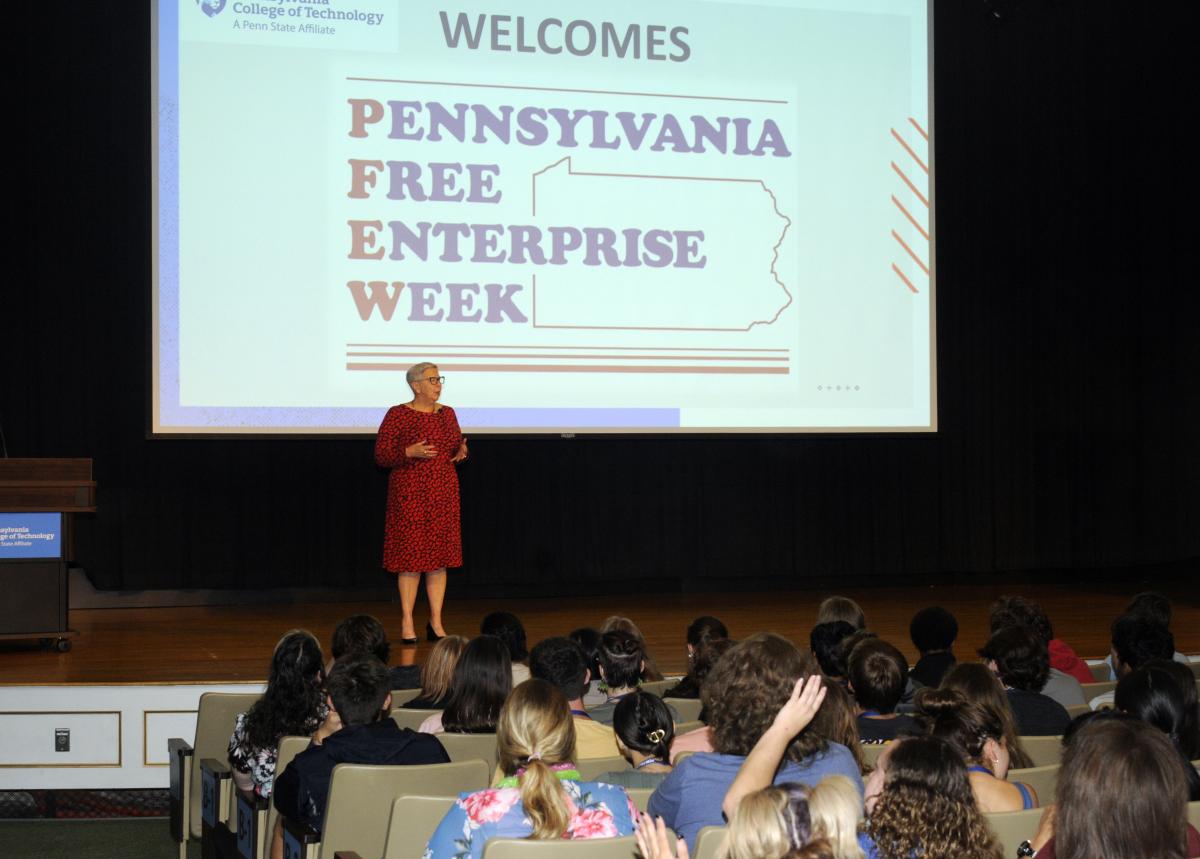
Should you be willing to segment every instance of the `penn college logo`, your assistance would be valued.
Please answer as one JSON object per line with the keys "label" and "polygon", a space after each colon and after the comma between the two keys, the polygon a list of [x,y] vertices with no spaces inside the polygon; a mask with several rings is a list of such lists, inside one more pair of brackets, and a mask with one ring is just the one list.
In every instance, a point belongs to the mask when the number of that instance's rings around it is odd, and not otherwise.
{"label": "penn college logo", "polygon": [[226,0],[195,0],[204,14],[211,18],[222,12],[226,5]]}

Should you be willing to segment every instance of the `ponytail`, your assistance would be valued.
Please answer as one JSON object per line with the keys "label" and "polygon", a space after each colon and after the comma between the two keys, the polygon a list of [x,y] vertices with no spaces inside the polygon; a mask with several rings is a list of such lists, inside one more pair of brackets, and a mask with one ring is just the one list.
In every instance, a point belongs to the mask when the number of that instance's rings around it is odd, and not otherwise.
{"label": "ponytail", "polygon": [[565,798],[563,789],[555,772],[539,757],[529,761],[520,781],[521,801],[525,812],[533,826],[533,830],[529,838],[533,840],[549,840],[563,838],[570,820],[570,811]]}

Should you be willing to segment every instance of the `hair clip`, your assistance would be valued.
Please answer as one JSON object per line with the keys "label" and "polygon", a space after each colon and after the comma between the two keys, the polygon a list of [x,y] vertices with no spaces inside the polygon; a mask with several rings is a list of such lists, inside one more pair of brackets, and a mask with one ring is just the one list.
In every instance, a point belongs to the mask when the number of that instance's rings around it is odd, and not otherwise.
{"label": "hair clip", "polygon": [[656,729],[648,732],[647,737],[651,743],[660,743],[665,737],[665,731],[662,729]]}

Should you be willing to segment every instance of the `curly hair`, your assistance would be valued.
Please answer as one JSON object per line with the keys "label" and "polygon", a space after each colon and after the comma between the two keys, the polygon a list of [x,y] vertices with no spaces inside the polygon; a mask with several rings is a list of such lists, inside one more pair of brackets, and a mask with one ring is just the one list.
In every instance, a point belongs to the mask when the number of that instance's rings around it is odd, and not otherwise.
{"label": "curly hair", "polygon": [[[803,654],[788,640],[772,633],[760,633],[738,643],[720,659],[708,676],[701,691],[701,701],[709,717],[713,747],[718,753],[747,756],[789,698],[796,679],[819,673],[812,654]],[[810,726],[798,734],[792,742],[786,755],[788,759],[799,762],[828,748],[826,739]]]}
{"label": "curly hair", "polygon": [[1036,633],[1023,628],[1010,626],[993,633],[979,653],[983,659],[995,661],[998,675],[1006,686],[1020,690],[1040,692],[1048,680],[1050,668],[1047,642]]}
{"label": "curly hair", "polygon": [[1009,627],[1019,627],[1032,632],[1048,644],[1054,637],[1053,628],[1048,616],[1039,604],[1018,596],[1002,595],[991,607],[989,613],[989,632],[994,633]]}
{"label": "curly hair", "polygon": [[277,643],[273,655],[267,689],[261,698],[251,707],[246,716],[246,733],[248,744],[255,749],[274,748],[282,736],[312,734],[324,705],[326,679],[323,666],[323,655],[319,642],[310,632],[298,629],[287,632]]}
{"label": "curly hair", "polygon": [[880,859],[911,859],[914,855],[927,859],[1001,859],[1002,853],[975,802],[961,754],[947,742],[933,737],[920,737],[901,740],[891,753],[881,795],[869,820],[868,831],[876,845]]}

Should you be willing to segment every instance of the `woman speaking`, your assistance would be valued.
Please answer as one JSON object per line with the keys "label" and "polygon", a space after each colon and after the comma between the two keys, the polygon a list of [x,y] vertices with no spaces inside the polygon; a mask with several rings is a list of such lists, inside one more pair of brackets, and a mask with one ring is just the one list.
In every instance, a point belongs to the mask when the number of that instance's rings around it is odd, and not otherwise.
{"label": "woman speaking", "polygon": [[374,456],[379,466],[390,468],[383,559],[385,568],[397,574],[402,611],[401,642],[409,645],[417,643],[413,614],[421,573],[425,574],[430,610],[427,638],[433,642],[445,635],[441,614],[446,587],[446,568],[462,565],[459,488],[454,464],[466,459],[469,452],[452,408],[438,403],[445,378],[434,364],[425,362],[410,367],[405,376],[414,396],[411,402],[390,407],[378,431]]}

